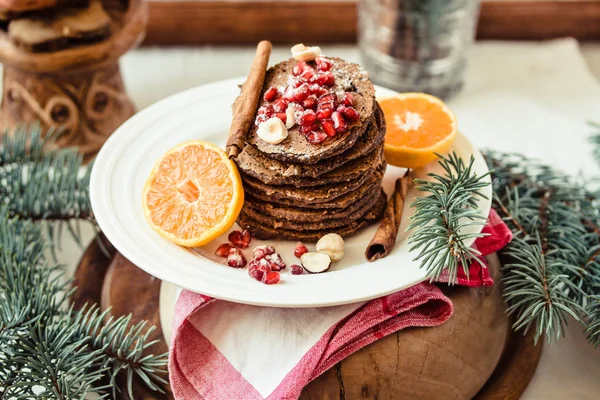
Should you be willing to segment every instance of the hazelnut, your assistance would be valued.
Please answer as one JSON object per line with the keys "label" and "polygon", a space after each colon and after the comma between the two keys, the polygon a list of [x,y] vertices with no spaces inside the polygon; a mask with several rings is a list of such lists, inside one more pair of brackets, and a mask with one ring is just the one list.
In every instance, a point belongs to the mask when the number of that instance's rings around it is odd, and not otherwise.
{"label": "hazelnut", "polygon": [[315,252],[309,252],[301,255],[301,263],[305,270],[311,273],[321,273],[327,271],[330,267],[331,263],[331,259],[327,254]]}
{"label": "hazelnut", "polygon": [[293,58],[299,61],[303,61],[307,62],[315,60],[317,56],[321,55],[321,48],[318,46],[314,46],[308,47],[301,43],[294,45],[291,49]]}
{"label": "hazelnut", "polygon": [[326,254],[330,257],[333,262],[338,261],[342,259],[344,255],[344,242],[343,238],[339,235],[335,233],[329,233],[320,238],[316,245],[317,252]]}
{"label": "hazelnut", "polygon": [[279,144],[288,137],[288,131],[281,119],[275,117],[267,120],[261,123],[258,127],[257,131],[257,135],[264,141],[271,144]]}

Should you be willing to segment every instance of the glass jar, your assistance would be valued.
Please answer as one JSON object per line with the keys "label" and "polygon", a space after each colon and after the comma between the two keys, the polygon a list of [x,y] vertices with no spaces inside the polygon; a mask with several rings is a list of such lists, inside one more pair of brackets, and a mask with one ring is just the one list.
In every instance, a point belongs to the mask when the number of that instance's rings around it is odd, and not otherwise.
{"label": "glass jar", "polygon": [[466,64],[467,51],[474,39],[479,11],[479,0],[359,0],[359,46],[364,65],[375,83],[402,92],[426,92],[441,98],[448,98],[457,92],[462,86]]}

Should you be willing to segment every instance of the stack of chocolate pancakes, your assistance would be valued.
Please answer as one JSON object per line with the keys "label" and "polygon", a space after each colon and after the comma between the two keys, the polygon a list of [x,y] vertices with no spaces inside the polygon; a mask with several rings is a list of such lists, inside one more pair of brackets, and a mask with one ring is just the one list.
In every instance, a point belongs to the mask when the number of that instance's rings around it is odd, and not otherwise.
{"label": "stack of chocolate pancakes", "polygon": [[[381,217],[385,208],[386,198],[381,186],[386,167],[383,152],[385,121],[383,113],[375,99],[375,89],[366,72],[358,65],[335,58],[329,58],[333,64],[331,71],[335,74],[335,83],[332,90],[341,96],[346,92],[352,92],[353,105],[360,115],[359,120],[349,124],[346,130],[317,144],[309,143],[297,124],[289,129],[287,138],[279,144],[270,144],[259,138],[254,124],[247,133],[245,146],[235,159],[241,174],[245,192],[245,202],[237,222],[244,228],[250,230],[255,237],[262,239],[300,240],[313,243],[327,233],[334,232],[346,237],[354,234]],[[261,96],[271,87],[285,87],[296,60],[291,59],[268,69]],[[260,107],[268,102],[261,100]]]}

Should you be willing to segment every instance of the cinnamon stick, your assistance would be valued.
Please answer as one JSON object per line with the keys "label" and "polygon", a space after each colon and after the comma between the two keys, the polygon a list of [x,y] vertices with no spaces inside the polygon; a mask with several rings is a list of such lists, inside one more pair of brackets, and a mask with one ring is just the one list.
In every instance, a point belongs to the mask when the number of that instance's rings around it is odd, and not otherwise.
{"label": "cinnamon stick", "polygon": [[259,102],[262,89],[264,82],[272,45],[269,41],[261,41],[257,46],[255,57],[246,81],[242,86],[240,94],[234,102],[232,106],[232,114],[233,118],[226,147],[229,158],[236,157],[243,148],[245,143],[245,137],[253,121]]}
{"label": "cinnamon stick", "polygon": [[403,177],[396,179],[395,189],[388,203],[382,220],[373,238],[367,247],[365,254],[367,261],[372,262],[389,254],[393,248],[395,244],[402,216],[407,193],[411,182],[410,171],[409,169]]}

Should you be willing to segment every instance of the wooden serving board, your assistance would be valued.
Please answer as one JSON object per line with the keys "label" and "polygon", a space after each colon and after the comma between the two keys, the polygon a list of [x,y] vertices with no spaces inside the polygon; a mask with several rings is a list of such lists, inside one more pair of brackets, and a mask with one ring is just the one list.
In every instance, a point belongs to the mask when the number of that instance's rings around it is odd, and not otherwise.
{"label": "wooden serving board", "polygon": [[[491,288],[442,287],[443,292],[453,300],[454,313],[447,323],[435,328],[409,328],[388,336],[360,350],[339,363],[307,386],[299,398],[304,400],[331,399],[349,400],[356,399],[448,399],[509,400],[518,399],[527,386],[534,373],[541,355],[542,340],[534,347],[532,332],[524,336],[511,330],[501,293],[499,261],[495,254],[488,258],[491,274],[497,283]],[[118,253],[103,239],[104,246],[109,250],[110,256],[105,255],[96,241],[92,242],[82,257],[75,276],[76,291],[72,299],[78,308],[87,302],[100,303],[102,310],[111,307],[114,316],[132,314],[134,322],[145,319],[157,327],[151,338],[160,340],[152,350],[154,354],[169,351],[160,328],[159,305],[160,281],[138,268]],[[134,388],[135,399],[172,399],[170,392],[162,395],[148,392],[137,383]],[[123,388],[121,398],[127,399],[125,381],[117,383]]]}

